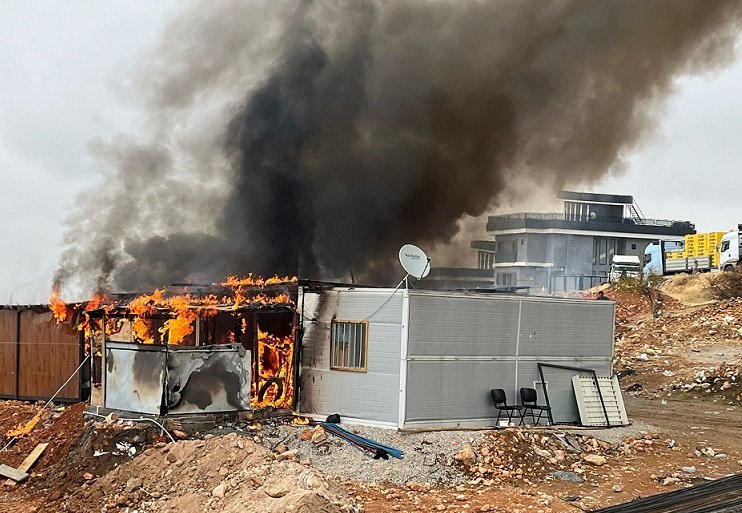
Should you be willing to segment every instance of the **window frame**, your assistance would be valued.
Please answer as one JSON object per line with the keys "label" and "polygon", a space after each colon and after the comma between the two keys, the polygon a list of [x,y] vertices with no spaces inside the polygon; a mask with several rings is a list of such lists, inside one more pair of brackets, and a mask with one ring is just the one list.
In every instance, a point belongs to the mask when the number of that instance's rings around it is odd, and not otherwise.
{"label": "window frame", "polygon": [[[368,347],[369,325],[369,321],[365,320],[361,321],[356,320],[338,319],[332,319],[330,329],[329,354],[329,366],[330,370],[348,372],[368,373]],[[346,366],[338,365],[334,362],[338,361],[334,357],[336,352],[335,348],[337,344],[335,340],[335,327],[340,324],[363,326],[363,336],[362,340],[363,344],[363,352],[362,350],[363,363],[363,367],[353,367],[347,366],[350,359],[346,358]]]}

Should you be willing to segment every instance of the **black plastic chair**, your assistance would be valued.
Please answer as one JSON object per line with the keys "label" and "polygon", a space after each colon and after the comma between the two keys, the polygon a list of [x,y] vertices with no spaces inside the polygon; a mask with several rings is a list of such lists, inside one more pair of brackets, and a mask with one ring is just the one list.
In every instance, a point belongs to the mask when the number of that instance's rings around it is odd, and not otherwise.
{"label": "black plastic chair", "polygon": [[[544,412],[547,412],[547,421],[548,421],[551,408],[549,406],[537,404],[537,391],[533,388],[520,388],[520,397],[523,410],[521,417],[520,425],[523,425],[527,415],[530,414],[534,425],[537,425],[540,421]],[[538,412],[538,416],[534,416],[534,412]]]}
{"label": "black plastic chair", "polygon": [[496,425],[499,425],[500,418],[503,412],[507,413],[508,422],[509,424],[514,416],[519,416],[523,406],[517,405],[508,405],[506,395],[504,389],[492,389],[491,392],[492,399],[496,408],[498,409],[498,416],[496,421]]}

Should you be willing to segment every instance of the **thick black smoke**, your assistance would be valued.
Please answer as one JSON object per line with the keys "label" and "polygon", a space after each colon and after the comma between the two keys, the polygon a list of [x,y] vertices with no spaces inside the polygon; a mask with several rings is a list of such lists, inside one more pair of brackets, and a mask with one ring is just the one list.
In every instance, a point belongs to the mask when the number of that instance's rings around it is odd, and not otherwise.
{"label": "thick black smoke", "polygon": [[742,12],[740,1],[673,0],[604,2],[592,0],[552,2],[512,0],[478,2],[412,0],[402,1],[231,2],[210,0],[197,4],[173,23],[146,69],[150,126],[143,136],[99,146],[114,172],[103,187],[90,193],[73,216],[58,278],[85,286],[99,284],[127,289],[147,288],[175,281],[217,279],[229,273],[297,273],[310,277],[335,278],[351,271],[382,282],[394,268],[385,266],[402,243],[436,244],[454,237],[461,216],[481,214],[523,177],[549,188],[593,182],[621,169],[625,155],[647,137],[678,75],[711,71],[731,61]]}

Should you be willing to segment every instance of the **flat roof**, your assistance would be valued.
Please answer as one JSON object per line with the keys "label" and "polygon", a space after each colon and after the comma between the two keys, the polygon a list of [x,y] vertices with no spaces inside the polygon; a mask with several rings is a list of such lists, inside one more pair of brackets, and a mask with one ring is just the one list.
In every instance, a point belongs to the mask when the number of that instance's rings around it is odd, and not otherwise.
{"label": "flat roof", "polygon": [[629,237],[633,234],[682,237],[686,235],[696,233],[694,224],[688,221],[670,221],[644,220],[640,225],[636,222],[575,221],[565,219],[562,214],[522,213],[489,216],[486,227],[486,231],[493,232],[507,230],[533,228],[531,229],[551,229],[572,230],[596,232],[611,232]]}
{"label": "flat roof", "polygon": [[619,195],[611,194],[593,193],[566,191],[559,191],[556,198],[561,199],[575,201],[605,203],[625,205],[634,204],[633,196],[629,195]]}

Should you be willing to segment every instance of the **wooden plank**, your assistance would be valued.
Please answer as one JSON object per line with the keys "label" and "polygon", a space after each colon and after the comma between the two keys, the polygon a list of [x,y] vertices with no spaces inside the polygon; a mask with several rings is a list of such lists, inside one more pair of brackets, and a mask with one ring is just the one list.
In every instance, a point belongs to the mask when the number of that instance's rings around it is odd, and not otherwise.
{"label": "wooden plank", "polygon": [[16,359],[17,343],[16,339],[17,331],[17,319],[18,315],[16,310],[0,310],[0,396],[9,397],[13,398],[17,397],[16,382]]}
{"label": "wooden plank", "polygon": [[[51,311],[42,311],[27,310],[22,312],[20,317],[19,376],[18,396],[22,397],[37,398],[50,398],[62,383],[73,373],[80,363],[80,350],[79,335],[74,326],[65,323],[57,324]],[[79,400],[79,373],[62,390],[56,399]]]}
{"label": "wooden plank", "polygon": [[[18,467],[17,469],[22,472],[28,472],[31,468],[41,456],[49,444],[47,443],[41,443],[36,446],[33,450],[24,460]],[[14,486],[17,482],[10,478],[6,480],[5,484],[9,486]]]}
{"label": "wooden plank", "polygon": [[6,477],[18,482],[25,480],[28,476],[28,474],[13,467],[4,464],[0,464],[0,476]]}
{"label": "wooden plank", "polygon": [[23,472],[28,472],[30,469],[40,457],[47,447],[48,447],[49,443],[41,443],[36,446],[33,450],[24,460],[17,468]]}

